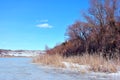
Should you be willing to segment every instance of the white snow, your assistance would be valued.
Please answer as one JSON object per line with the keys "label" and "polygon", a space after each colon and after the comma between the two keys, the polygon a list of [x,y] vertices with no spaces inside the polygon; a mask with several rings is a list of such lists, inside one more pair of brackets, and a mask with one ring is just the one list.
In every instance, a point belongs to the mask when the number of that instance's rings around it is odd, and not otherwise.
{"label": "white snow", "polygon": [[88,72],[90,68],[90,66],[86,65],[82,65],[74,63],[66,62],[62,62],[65,66],[66,68],[75,70],[80,71]]}
{"label": "white snow", "polygon": [[[85,73],[85,74],[71,72],[71,69],[69,69],[69,71],[66,69],[64,70],[57,68],[54,69],[54,68],[47,66],[39,65],[35,64],[31,64],[31,58],[25,58],[21,57],[23,58],[0,58],[0,80],[16,80],[14,79],[19,80],[39,80],[37,79],[42,80],[120,80],[120,71],[119,71],[116,73],[107,73],[93,72]],[[90,67],[89,66],[76,64],[67,62],[61,62],[67,66],[67,68],[70,68],[71,65],[75,67],[86,69]],[[10,64],[10,65],[7,64],[11,63]],[[39,74],[41,75],[38,75]]]}
{"label": "white snow", "polygon": [[111,78],[115,78],[115,80],[119,80],[120,78],[120,71],[116,72],[118,73],[111,73],[107,75]]}
{"label": "white snow", "polygon": [[15,50],[11,50],[13,51],[9,51],[5,53],[4,52],[0,54],[2,55],[0,56],[10,56],[23,57],[32,57],[42,54],[40,53],[45,53],[42,51],[36,50],[38,51],[32,50],[20,50],[22,51]]}
{"label": "white snow", "polygon": [[[120,72],[118,68],[118,72],[114,73],[110,73],[98,72],[89,71],[90,67],[91,66],[86,65],[82,65],[74,63],[66,62],[62,62],[65,66],[66,68],[70,70],[74,71],[78,70],[76,71],[83,71],[91,78],[92,78],[103,77],[103,79],[106,78],[108,78],[112,80],[112,79],[116,80],[120,79]],[[101,78],[101,79],[102,79],[102,78]]]}
{"label": "white snow", "polygon": [[17,53],[13,54],[15,53],[10,53],[6,55],[14,56],[18,57],[16,56],[26,57],[37,56],[39,54],[31,53],[20,53],[22,54]]}

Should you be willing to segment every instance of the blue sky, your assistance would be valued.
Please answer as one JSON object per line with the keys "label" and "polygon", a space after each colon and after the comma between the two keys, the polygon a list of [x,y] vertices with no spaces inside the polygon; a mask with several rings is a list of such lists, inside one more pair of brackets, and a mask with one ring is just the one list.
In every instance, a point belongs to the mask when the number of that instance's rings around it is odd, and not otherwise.
{"label": "blue sky", "polygon": [[0,49],[18,49],[37,50],[43,50],[45,49],[45,45],[47,45],[51,48],[60,43],[64,41],[65,41],[66,38],[65,33],[68,26],[73,23],[77,20],[82,19],[80,12],[82,9],[82,11],[87,9],[88,7],[88,0],[0,0]]}

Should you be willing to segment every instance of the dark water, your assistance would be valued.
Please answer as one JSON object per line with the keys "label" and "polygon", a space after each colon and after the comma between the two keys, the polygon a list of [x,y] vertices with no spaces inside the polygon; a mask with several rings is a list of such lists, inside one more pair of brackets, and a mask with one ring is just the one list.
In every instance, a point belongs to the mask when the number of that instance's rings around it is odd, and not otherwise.
{"label": "dark water", "polygon": [[96,79],[96,77],[91,75],[86,74],[74,73],[68,71],[58,70],[59,69],[45,68],[44,66],[40,66],[36,64],[32,64],[31,61],[33,59],[29,58],[0,58],[0,80],[107,80],[107,78],[105,77],[100,77]]}

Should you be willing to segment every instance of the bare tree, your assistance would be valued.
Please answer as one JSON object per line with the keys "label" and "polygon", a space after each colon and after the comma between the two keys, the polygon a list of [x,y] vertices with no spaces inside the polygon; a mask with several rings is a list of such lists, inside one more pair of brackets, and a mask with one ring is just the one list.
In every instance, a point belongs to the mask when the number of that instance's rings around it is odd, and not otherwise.
{"label": "bare tree", "polygon": [[106,53],[108,53],[110,51],[115,51],[116,49],[120,51],[120,6],[120,0],[90,0],[90,7],[87,12],[88,13],[84,13],[83,18],[84,16],[84,21],[77,21],[73,24],[69,26],[66,32],[69,38],[68,41],[65,42],[59,45],[55,46],[55,48],[49,50],[49,53],[59,53],[63,54],[72,55],[78,53],[80,54],[86,51],[90,53],[98,52],[103,51]]}
{"label": "bare tree", "polygon": [[72,39],[77,39],[75,38],[79,39],[84,42],[84,45],[86,45],[86,50],[91,51],[89,52],[94,51],[107,51],[112,50],[118,47],[118,45],[117,45],[119,42],[118,38],[120,37],[120,9],[118,5],[119,5],[120,1],[120,0],[90,0],[90,8],[88,9],[88,13],[87,13],[83,15],[86,21],[85,22],[79,21],[76,22],[68,28],[67,33],[71,40]]}

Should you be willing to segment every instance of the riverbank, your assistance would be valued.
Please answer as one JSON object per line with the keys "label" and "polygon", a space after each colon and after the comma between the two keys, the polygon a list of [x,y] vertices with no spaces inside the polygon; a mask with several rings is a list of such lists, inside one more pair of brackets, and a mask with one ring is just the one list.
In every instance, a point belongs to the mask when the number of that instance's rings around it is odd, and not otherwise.
{"label": "riverbank", "polygon": [[[32,62],[31,64],[32,58],[23,58],[19,57],[21,58],[0,58],[0,80],[115,80],[119,79],[118,77],[112,78],[112,76],[108,75],[110,76],[107,76],[103,74],[100,75],[98,74],[93,73],[89,74],[81,74],[77,72],[73,72],[69,70],[65,69],[62,68],[62,69],[50,67],[36,64],[32,64]],[[9,64],[11,65],[8,65]]]}
{"label": "riverbank", "polygon": [[33,61],[35,63],[46,65],[51,66],[63,68],[74,70],[84,73],[93,71],[92,72],[110,73],[115,73],[119,72],[120,66],[120,60],[118,59],[113,59],[109,60],[111,59],[107,60],[105,59],[101,56],[96,55],[92,55],[86,54],[82,56],[77,56],[67,57],[63,57],[59,55],[55,54],[57,55],[52,55],[44,54],[46,55],[42,55],[34,58]]}
{"label": "riverbank", "polygon": [[8,50],[0,49],[0,57],[30,57],[37,56],[43,53],[44,53],[44,51],[38,50]]}

